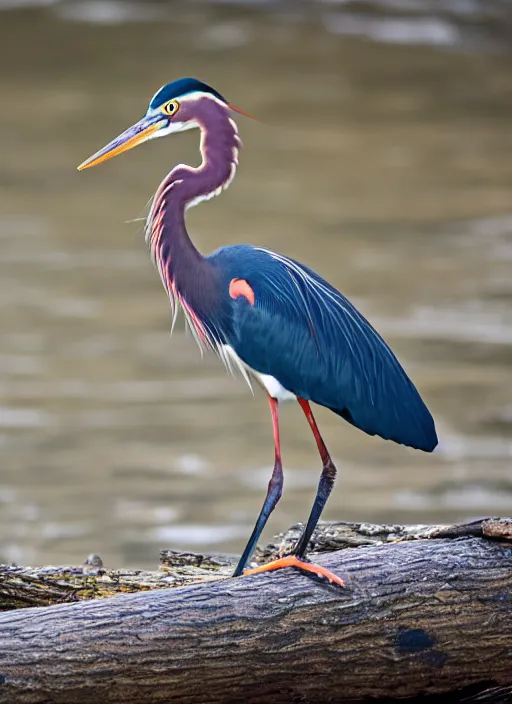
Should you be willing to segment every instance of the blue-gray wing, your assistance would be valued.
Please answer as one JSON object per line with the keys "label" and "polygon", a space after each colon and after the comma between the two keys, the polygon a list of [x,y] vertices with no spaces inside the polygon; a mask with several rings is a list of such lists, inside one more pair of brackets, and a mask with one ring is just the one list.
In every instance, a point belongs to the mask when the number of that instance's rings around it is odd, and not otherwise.
{"label": "blue-gray wing", "polygon": [[275,377],[283,387],[301,397],[329,408],[349,422],[367,433],[426,451],[432,451],[438,443],[433,419],[415,387],[388,346],[371,325],[343,295],[317,274],[300,263],[268,250],[241,245],[231,248],[227,257],[232,275],[245,279],[255,293],[254,306],[241,296],[233,303],[233,324],[226,340],[244,362],[257,371]]}

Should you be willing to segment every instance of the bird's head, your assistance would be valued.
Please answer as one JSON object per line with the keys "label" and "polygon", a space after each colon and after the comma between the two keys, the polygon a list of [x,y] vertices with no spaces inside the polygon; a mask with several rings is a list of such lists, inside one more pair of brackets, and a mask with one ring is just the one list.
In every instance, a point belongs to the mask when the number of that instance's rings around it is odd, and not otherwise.
{"label": "bird's head", "polygon": [[151,139],[201,126],[201,115],[206,105],[205,101],[213,101],[227,110],[233,110],[248,116],[253,117],[240,109],[228,103],[222,95],[208,85],[194,78],[181,78],[165,85],[157,91],[151,100],[144,117],[78,166],[79,171],[96,165]]}

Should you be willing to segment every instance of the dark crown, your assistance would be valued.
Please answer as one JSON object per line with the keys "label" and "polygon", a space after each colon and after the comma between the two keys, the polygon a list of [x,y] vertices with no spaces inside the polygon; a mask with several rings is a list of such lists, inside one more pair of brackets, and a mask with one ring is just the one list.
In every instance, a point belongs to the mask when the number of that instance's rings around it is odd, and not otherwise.
{"label": "dark crown", "polygon": [[175,80],[163,86],[155,95],[152,99],[149,106],[152,109],[157,108],[169,101],[183,96],[189,93],[198,91],[210,94],[226,103],[228,103],[223,96],[215,90],[206,84],[196,79],[187,77]]}

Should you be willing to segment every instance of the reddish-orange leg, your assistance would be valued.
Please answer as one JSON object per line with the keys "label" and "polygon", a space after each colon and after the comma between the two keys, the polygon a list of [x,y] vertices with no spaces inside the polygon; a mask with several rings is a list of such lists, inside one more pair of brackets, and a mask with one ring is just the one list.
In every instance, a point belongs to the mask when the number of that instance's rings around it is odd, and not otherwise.
{"label": "reddish-orange leg", "polygon": [[315,500],[306,526],[294,549],[293,554],[250,570],[245,571],[245,575],[275,570],[287,567],[294,567],[324,577],[330,582],[344,586],[343,580],[329,570],[320,566],[311,564],[303,559],[314,530],[333,487],[336,475],[336,469],[324,443],[319,431],[308,401],[298,397],[299,403],[306,417],[314,435],[323,465],[322,471]]}
{"label": "reddish-orange leg", "polygon": [[278,418],[278,401],[269,396],[269,401],[272,419],[275,449],[275,460],[273,472],[268,487],[267,495],[250,538],[235,570],[232,576],[239,576],[243,574],[244,569],[254,550],[270,514],[274,509],[282,494],[283,478],[280,444]]}

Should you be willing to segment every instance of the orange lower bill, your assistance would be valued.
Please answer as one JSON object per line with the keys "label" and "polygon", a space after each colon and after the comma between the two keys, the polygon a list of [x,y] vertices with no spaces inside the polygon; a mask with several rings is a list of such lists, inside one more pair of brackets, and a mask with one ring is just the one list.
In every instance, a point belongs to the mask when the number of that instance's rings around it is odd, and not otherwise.
{"label": "orange lower bill", "polygon": [[114,140],[90,157],[76,168],[80,171],[92,167],[116,156],[136,146],[140,143],[145,141],[154,133],[160,129],[161,125],[158,121],[156,124],[152,124],[138,132],[136,130],[137,124],[127,130]]}
{"label": "orange lower bill", "polygon": [[268,572],[288,567],[294,567],[303,571],[312,573],[319,577],[325,578],[331,583],[337,584],[342,587],[345,586],[345,582],[339,577],[329,570],[325,568],[302,560],[292,555],[290,555],[252,569],[244,570],[244,576],[265,572]]}

